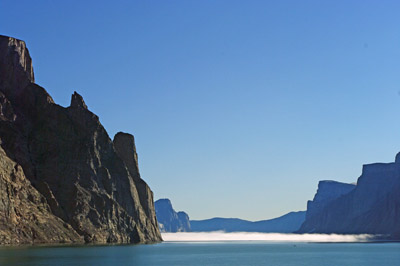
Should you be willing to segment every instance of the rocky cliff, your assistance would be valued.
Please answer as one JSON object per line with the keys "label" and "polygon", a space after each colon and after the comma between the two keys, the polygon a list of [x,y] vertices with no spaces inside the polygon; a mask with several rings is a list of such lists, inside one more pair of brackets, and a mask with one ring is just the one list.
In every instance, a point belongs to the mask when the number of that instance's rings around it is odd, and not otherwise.
{"label": "rocky cliff", "polygon": [[310,219],[310,217],[323,210],[329,203],[346,194],[353,190],[356,186],[354,184],[350,184],[333,181],[326,180],[324,181],[320,181],[318,185],[318,189],[315,195],[313,200],[307,202],[307,210],[306,217]]}
{"label": "rocky cliff", "polygon": [[189,217],[185,212],[176,212],[173,208],[170,199],[160,199],[155,202],[155,207],[156,213],[160,228],[162,232],[186,232],[191,231]]}
{"label": "rocky cliff", "polygon": [[75,92],[72,96],[71,105],[66,108],[57,105],[45,89],[34,83],[34,75],[30,56],[24,42],[10,37],[0,36],[0,137],[1,141],[0,160],[0,196],[2,200],[0,204],[0,244],[74,242],[101,243],[136,243],[160,241],[161,239],[154,210],[153,195],[150,189],[140,176],[133,136],[125,133],[119,133],[111,140],[96,115],[89,111],[82,97]]}
{"label": "rocky cliff", "polygon": [[307,217],[299,232],[334,233],[346,233],[357,234],[361,233],[378,234],[396,238],[400,238],[400,156],[398,154],[394,163],[376,163],[363,166],[362,175],[360,176],[354,189],[347,193],[328,203],[323,207],[314,212],[312,216],[307,215]]}

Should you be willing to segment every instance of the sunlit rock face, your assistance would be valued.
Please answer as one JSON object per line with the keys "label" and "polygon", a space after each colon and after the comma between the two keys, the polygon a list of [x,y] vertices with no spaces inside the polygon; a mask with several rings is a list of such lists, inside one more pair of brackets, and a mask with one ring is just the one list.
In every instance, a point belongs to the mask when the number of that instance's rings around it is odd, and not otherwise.
{"label": "sunlit rock face", "polygon": [[189,217],[185,212],[176,212],[173,208],[170,199],[160,199],[155,202],[155,207],[156,213],[160,228],[161,232],[187,232],[191,231]]}
{"label": "sunlit rock face", "polygon": [[397,155],[395,163],[379,163],[364,165],[362,173],[357,182],[355,188],[339,197],[328,202],[321,207],[317,208],[311,204],[312,213],[307,213],[306,219],[299,232],[336,233],[349,233],[356,234],[363,233],[387,235],[393,237],[399,237],[400,227],[400,161]]}
{"label": "sunlit rock face", "polygon": [[[34,77],[31,58],[24,42],[10,37],[0,36],[0,134],[3,165],[3,184],[0,188],[0,195],[4,198],[4,202],[12,202],[20,218],[7,211],[11,205],[7,203],[0,206],[0,211],[4,214],[0,219],[11,222],[9,227],[0,226],[0,243],[9,243],[12,237],[15,243],[81,242],[94,243],[137,243],[162,241],[155,216],[152,191],[140,177],[133,137],[123,132],[112,141],[99,121],[99,118],[88,109],[82,97],[76,91],[72,96],[71,105],[66,108],[57,105],[45,89],[34,83]],[[11,194],[6,190],[19,186],[22,192]],[[15,163],[15,174],[7,168]],[[51,233],[46,233],[51,228]]]}

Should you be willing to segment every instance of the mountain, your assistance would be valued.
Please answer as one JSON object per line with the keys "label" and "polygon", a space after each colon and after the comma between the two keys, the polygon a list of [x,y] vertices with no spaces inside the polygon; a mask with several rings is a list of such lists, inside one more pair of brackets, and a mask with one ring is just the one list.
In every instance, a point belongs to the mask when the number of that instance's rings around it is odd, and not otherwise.
{"label": "mountain", "polygon": [[161,241],[155,213],[152,191],[140,176],[133,135],[119,132],[112,141],[97,117],[89,110],[81,96],[75,92],[72,97],[70,106],[65,108],[56,104],[46,90],[35,83],[31,57],[24,41],[0,35],[0,244],[46,243],[137,243]]}
{"label": "mountain", "polygon": [[253,222],[245,220],[234,218],[215,218],[204,220],[191,220],[190,223],[192,231],[195,232],[223,231],[228,232],[268,232],[287,233],[291,233],[297,231],[305,220],[306,211],[300,211],[298,212],[291,212],[280,217],[268,220],[264,220]]}
{"label": "mountain", "polygon": [[160,199],[155,202],[155,209],[161,232],[202,232],[215,231],[238,232],[271,232],[290,233],[298,230],[305,219],[306,211],[296,212],[292,212],[277,218],[269,220],[265,220],[254,222],[233,218],[215,218],[204,220],[189,220],[189,216],[184,212],[176,212],[173,208],[170,199]]}
{"label": "mountain", "polygon": [[307,215],[306,220],[298,232],[303,233],[311,232],[320,233],[332,233],[355,234],[365,233],[372,234],[378,234],[397,239],[400,237],[400,153],[397,155],[394,163],[376,163],[363,166],[362,173],[358,179],[357,184],[353,189],[328,203],[324,206],[314,211],[313,215]]}
{"label": "mountain", "polygon": [[313,200],[307,202],[307,208],[306,219],[311,217],[325,208],[329,203],[353,190],[357,185],[338,182],[336,181],[326,180],[324,181],[320,181],[318,185],[318,189],[316,194]]}
{"label": "mountain", "polygon": [[173,208],[170,199],[160,199],[155,202],[155,209],[161,232],[186,232],[191,231],[190,225],[189,218],[188,214],[182,211],[177,213]]}

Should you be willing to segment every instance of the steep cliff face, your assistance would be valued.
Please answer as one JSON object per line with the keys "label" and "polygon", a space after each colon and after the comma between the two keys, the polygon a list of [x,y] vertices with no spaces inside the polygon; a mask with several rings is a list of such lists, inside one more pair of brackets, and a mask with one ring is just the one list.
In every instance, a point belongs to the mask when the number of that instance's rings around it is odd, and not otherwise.
{"label": "steep cliff face", "polygon": [[7,244],[36,243],[66,243],[83,242],[83,239],[71,226],[52,214],[50,208],[45,199],[31,184],[25,176],[21,166],[17,164],[9,158],[0,146],[0,244]]}
{"label": "steep cliff face", "polygon": [[[154,208],[152,191],[140,177],[137,161],[137,156],[132,135],[119,133],[112,142],[96,115],[89,111],[81,96],[75,92],[72,97],[70,107],[66,108],[57,105],[43,88],[34,83],[34,77],[31,59],[23,41],[0,35],[0,130],[1,146],[7,157],[21,167],[24,173],[24,180],[32,186],[26,190],[35,190],[43,199],[44,204],[49,207],[49,215],[69,228],[71,236],[76,236],[73,241],[82,239],[86,242],[97,243],[134,243],[160,241],[161,237],[158,228]],[[67,237],[60,236],[59,242],[69,241]],[[20,239],[24,242],[33,242],[33,240]],[[5,188],[0,187],[0,194]]]}
{"label": "steep cliff face", "polygon": [[347,194],[355,188],[355,184],[350,184],[327,180],[325,181],[320,181],[318,185],[318,189],[313,200],[307,202],[307,208],[306,217],[309,218],[321,211],[331,202],[343,195]]}
{"label": "steep cliff face", "polygon": [[155,207],[156,213],[160,228],[162,232],[186,232],[191,231],[189,217],[185,212],[176,212],[173,208],[171,203],[169,199],[160,199],[155,202]]}
{"label": "steep cliff face", "polygon": [[187,213],[183,211],[178,211],[180,212],[177,212],[178,219],[180,222],[180,226],[183,230],[184,231],[188,232],[191,231],[190,219],[188,214]]}
{"label": "steep cliff face", "polygon": [[354,234],[363,233],[389,235],[393,237],[399,237],[400,228],[400,164],[399,155],[397,155],[395,163],[380,163],[365,165],[363,167],[362,175],[358,178],[357,186],[349,192],[328,203],[324,208],[320,208],[307,218],[299,232],[336,233],[350,233]]}

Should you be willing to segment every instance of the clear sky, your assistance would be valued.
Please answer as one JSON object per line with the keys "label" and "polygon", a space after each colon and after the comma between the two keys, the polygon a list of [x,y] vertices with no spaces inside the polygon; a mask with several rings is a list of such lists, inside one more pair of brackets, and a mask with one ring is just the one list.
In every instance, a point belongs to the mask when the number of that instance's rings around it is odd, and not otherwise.
{"label": "clear sky", "polygon": [[192,219],[218,217],[236,217],[253,220],[272,218],[293,210],[304,210],[308,199],[313,197],[319,180],[330,179],[354,183],[361,173],[362,164],[374,162],[391,162],[400,147],[400,1],[296,1],[235,1],[231,0],[171,1],[29,1],[1,0],[0,5],[0,33],[25,40],[33,58],[36,82],[47,89],[57,103],[67,107],[74,89],[82,95],[90,109],[97,114],[111,137],[119,130],[135,134],[141,173],[154,192],[155,198],[170,198],[176,210],[185,210]]}

